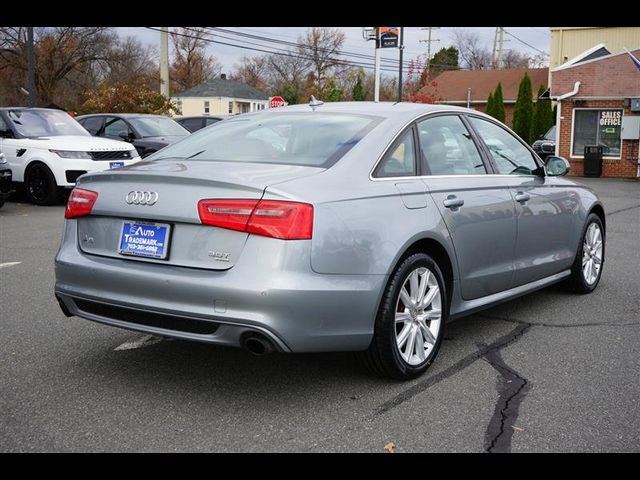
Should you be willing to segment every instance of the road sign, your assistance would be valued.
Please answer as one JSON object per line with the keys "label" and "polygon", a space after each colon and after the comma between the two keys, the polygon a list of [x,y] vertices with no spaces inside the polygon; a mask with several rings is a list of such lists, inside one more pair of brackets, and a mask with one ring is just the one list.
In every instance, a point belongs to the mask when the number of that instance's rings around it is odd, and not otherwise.
{"label": "road sign", "polygon": [[275,96],[271,98],[270,103],[270,108],[274,108],[283,107],[287,104],[281,96]]}
{"label": "road sign", "polygon": [[399,43],[398,41],[399,37],[399,27],[379,27],[380,48],[397,48]]}

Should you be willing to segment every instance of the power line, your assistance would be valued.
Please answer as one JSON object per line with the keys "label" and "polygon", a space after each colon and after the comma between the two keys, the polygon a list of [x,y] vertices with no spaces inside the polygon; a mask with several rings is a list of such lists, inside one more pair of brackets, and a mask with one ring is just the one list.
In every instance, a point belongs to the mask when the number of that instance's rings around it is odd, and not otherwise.
{"label": "power line", "polygon": [[546,52],[537,48],[530,44],[524,41],[512,33],[508,31],[504,30],[504,27],[503,29],[504,33],[508,34],[509,35],[523,44],[534,50],[538,51],[538,52],[547,56],[549,56],[550,55]]}

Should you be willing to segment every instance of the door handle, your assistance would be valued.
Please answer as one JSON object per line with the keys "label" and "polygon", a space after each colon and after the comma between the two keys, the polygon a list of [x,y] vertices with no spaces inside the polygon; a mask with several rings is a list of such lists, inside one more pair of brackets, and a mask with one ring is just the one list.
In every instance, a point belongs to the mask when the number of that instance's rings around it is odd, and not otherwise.
{"label": "door handle", "polygon": [[464,200],[458,198],[454,195],[450,195],[443,201],[443,205],[447,208],[449,208],[455,211],[458,208],[464,205]]}
{"label": "door handle", "polygon": [[527,193],[521,192],[517,192],[514,199],[520,203],[524,203],[530,200],[530,195]]}

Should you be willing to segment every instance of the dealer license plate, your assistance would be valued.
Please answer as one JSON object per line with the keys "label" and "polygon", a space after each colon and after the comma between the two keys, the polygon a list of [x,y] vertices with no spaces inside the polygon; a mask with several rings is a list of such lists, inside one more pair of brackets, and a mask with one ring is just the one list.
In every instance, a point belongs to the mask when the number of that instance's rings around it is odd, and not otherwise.
{"label": "dealer license plate", "polygon": [[166,224],[139,222],[133,222],[125,221],[123,224],[119,247],[119,253],[123,255],[128,255],[160,259],[164,259],[167,257],[169,242],[170,225]]}
{"label": "dealer license plate", "polygon": [[124,167],[124,162],[110,162],[110,169],[118,168],[123,167]]}

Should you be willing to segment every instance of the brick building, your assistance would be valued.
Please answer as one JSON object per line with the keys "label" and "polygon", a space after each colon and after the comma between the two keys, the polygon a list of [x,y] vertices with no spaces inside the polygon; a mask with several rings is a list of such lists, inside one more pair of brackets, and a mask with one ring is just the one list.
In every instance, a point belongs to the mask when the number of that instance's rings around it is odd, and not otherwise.
{"label": "brick building", "polygon": [[640,164],[640,154],[638,150],[640,131],[640,48],[629,51],[624,51],[577,62],[567,62],[551,71],[551,97],[558,100],[556,154],[567,159],[571,165],[571,175],[584,175],[584,147],[596,145],[604,147],[603,166],[602,176],[635,178],[639,176]]}
{"label": "brick building", "polygon": [[434,79],[434,83],[424,87],[420,92],[435,98],[437,103],[467,107],[467,101],[471,108],[484,112],[486,108],[489,94],[494,92],[499,82],[502,86],[505,111],[505,124],[512,126],[514,109],[520,83],[526,71],[531,80],[534,97],[541,85],[546,89],[548,85],[548,68],[518,68],[516,69],[467,70],[453,70],[443,72]]}

